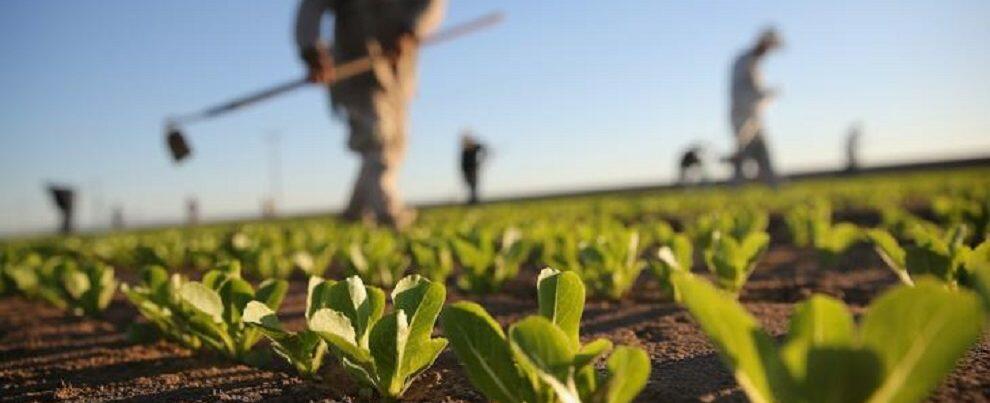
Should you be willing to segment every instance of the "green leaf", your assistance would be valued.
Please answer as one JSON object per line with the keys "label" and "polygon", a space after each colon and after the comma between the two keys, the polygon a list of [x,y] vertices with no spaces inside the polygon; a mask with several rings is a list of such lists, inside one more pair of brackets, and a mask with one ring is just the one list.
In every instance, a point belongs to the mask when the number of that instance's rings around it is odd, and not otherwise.
{"label": "green leaf", "polygon": [[649,356],[642,349],[624,346],[618,346],[607,361],[606,366],[608,374],[602,387],[605,397],[605,402],[612,403],[624,403],[631,402],[642,390],[646,386],[651,370]]}
{"label": "green leaf", "polygon": [[181,299],[210,318],[216,323],[223,323],[223,316],[224,308],[223,303],[219,294],[201,283],[195,282],[187,282],[180,287],[179,292]]}
{"label": "green leaf", "polygon": [[730,295],[716,289],[706,281],[695,277],[688,273],[674,273],[673,280],[682,297],[682,302],[687,309],[716,346],[725,364],[732,369],[739,384],[753,402],[789,401],[788,396],[793,396],[794,384],[771,339],[758,325],[755,319]]}
{"label": "green leaf", "polygon": [[401,365],[403,361],[409,334],[409,329],[405,311],[399,310],[385,316],[376,323],[370,334],[369,345],[377,378],[379,390],[382,394],[392,398],[400,396],[404,390],[405,384],[401,369]]}
{"label": "green leaf", "polygon": [[913,285],[913,282],[907,270],[906,259],[906,252],[898,243],[896,239],[887,231],[880,229],[873,229],[865,232],[867,236],[872,242],[876,251],[884,261],[898,276],[902,282],[909,285]]}
{"label": "green leaf", "polygon": [[219,291],[219,295],[224,306],[224,320],[230,325],[238,325],[241,321],[241,314],[245,306],[255,298],[254,290],[248,282],[239,278],[231,278],[223,283]]}
{"label": "green leaf", "polygon": [[264,303],[270,308],[274,310],[280,306],[288,290],[288,284],[285,280],[273,279],[268,279],[260,284],[256,293],[255,294],[255,299]]}
{"label": "green leaf", "polygon": [[583,312],[585,300],[585,288],[580,278],[574,272],[562,272],[548,268],[541,271],[537,281],[539,309],[540,314],[550,320],[566,334],[574,350],[580,346],[579,333],[580,323]]}
{"label": "green leaf", "polygon": [[71,298],[78,301],[92,286],[89,277],[83,272],[77,269],[69,268],[63,273],[61,280],[64,288]]}
{"label": "green leaf", "polygon": [[472,384],[477,388],[490,400],[506,403],[515,402],[532,401],[532,391],[527,381],[521,374],[513,361],[509,345],[500,326],[480,305],[472,302],[459,302],[445,307],[440,319],[444,333],[449,339],[456,356],[465,369]]}
{"label": "green leaf", "polygon": [[446,290],[442,284],[432,282],[424,277],[417,275],[411,275],[400,280],[393,291],[391,297],[393,301],[394,309],[405,311],[410,318],[410,333],[409,338],[416,341],[427,339],[431,336],[436,321],[446,297]]}
{"label": "green leaf", "polygon": [[517,363],[526,371],[537,375],[538,379],[550,386],[562,401],[577,401],[577,391],[573,389],[573,383],[571,371],[575,353],[566,334],[546,318],[541,316],[530,316],[510,326],[509,335],[510,346]]}
{"label": "green leaf", "polygon": [[885,373],[883,384],[870,398],[870,402],[914,402],[923,400],[953,368],[955,363],[976,341],[981,333],[984,318],[978,298],[966,291],[950,291],[938,283],[920,280],[915,287],[900,287],[886,293],[873,302],[863,319],[861,332],[863,345],[879,354]]}
{"label": "green leaf", "polygon": [[342,313],[328,308],[324,308],[314,313],[310,320],[310,330],[316,333],[343,354],[354,363],[362,365],[367,365],[372,362],[372,358],[369,353],[358,344],[355,331],[348,317]]}
{"label": "green leaf", "polygon": [[827,403],[864,402],[880,383],[883,370],[878,356],[875,352],[860,348],[849,347],[815,346],[806,351],[806,378],[801,386],[802,395],[808,402]]}
{"label": "green leaf", "polygon": [[613,345],[611,341],[601,338],[603,339],[597,339],[589,343],[582,346],[575,355],[574,362],[574,366],[579,369],[584,366],[592,363],[598,357],[612,349]]}
{"label": "green leaf", "polygon": [[[781,354],[791,373],[798,382],[802,382],[806,377],[808,364],[807,360],[809,350],[822,347],[841,348],[847,348],[852,347],[855,338],[853,317],[844,304],[836,299],[821,295],[816,295],[797,305],[791,318],[787,341],[781,349]],[[817,382],[820,380],[807,377],[808,382]]]}
{"label": "green leaf", "polygon": [[255,324],[263,327],[268,330],[281,332],[285,333],[285,332],[274,311],[265,304],[258,301],[250,301],[245,308],[241,319],[246,323]]}

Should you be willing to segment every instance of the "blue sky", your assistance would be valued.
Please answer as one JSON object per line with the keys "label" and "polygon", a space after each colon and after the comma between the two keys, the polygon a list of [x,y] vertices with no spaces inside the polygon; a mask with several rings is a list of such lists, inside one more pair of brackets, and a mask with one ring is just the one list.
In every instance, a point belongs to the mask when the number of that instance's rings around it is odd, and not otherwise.
{"label": "blue sky", "polygon": [[[767,115],[771,146],[781,170],[840,166],[844,133],[854,119],[864,121],[863,153],[867,163],[990,152],[990,3],[983,1],[850,1],[816,2],[768,1],[617,2],[508,0],[496,2],[451,0],[446,25],[500,8],[509,18],[495,29],[423,51],[420,89],[413,106],[410,148],[400,185],[410,200],[451,200],[463,197],[455,162],[459,129],[470,125],[495,151],[483,180],[485,193],[503,195],[669,180],[674,176],[676,155],[687,144],[701,139],[718,151],[728,151],[727,78],[730,60],[767,24],[777,25],[788,46],[766,62],[766,80],[783,94]],[[0,233],[53,228],[56,220],[41,184],[49,180],[72,183],[81,189],[79,220],[83,226],[107,225],[112,205],[122,206],[129,223],[147,223],[182,219],[184,199],[195,194],[206,219],[255,214],[268,188],[265,136],[276,131],[281,136],[283,212],[337,209],[346,201],[357,161],[345,148],[345,127],[329,119],[324,90],[313,87],[218,120],[188,127],[197,154],[189,163],[175,168],[166,157],[160,136],[164,116],[193,110],[301,74],[290,34],[295,1],[5,0],[0,9]]]}

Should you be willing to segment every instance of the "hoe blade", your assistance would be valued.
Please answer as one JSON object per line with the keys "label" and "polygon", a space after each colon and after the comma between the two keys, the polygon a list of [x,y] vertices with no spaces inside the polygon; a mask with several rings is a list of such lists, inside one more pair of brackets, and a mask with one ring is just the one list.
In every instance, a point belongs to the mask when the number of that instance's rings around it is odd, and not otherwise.
{"label": "hoe blade", "polygon": [[166,139],[167,145],[174,162],[178,163],[182,161],[191,154],[191,149],[185,139],[180,130],[176,128],[169,128]]}

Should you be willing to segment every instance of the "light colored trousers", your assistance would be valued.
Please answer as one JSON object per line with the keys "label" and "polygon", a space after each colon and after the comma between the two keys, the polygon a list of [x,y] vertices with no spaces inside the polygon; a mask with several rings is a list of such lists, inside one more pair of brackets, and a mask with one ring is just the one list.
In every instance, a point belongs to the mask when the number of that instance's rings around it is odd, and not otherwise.
{"label": "light colored trousers", "polygon": [[733,128],[737,143],[737,151],[733,162],[733,181],[737,183],[743,181],[745,177],[743,166],[749,160],[755,161],[758,167],[758,175],[759,179],[771,185],[776,185],[778,179],[772,163],[769,151],[764,137],[762,121],[756,113],[734,112],[731,117]]}
{"label": "light colored trousers", "polygon": [[350,128],[348,146],[362,157],[361,165],[345,215],[354,218],[373,214],[375,219],[380,222],[389,222],[397,217],[405,207],[398,193],[397,182],[398,173],[406,152],[406,143],[407,115],[406,108],[407,98],[400,91],[380,89],[371,89],[359,95],[351,93],[344,108]]}

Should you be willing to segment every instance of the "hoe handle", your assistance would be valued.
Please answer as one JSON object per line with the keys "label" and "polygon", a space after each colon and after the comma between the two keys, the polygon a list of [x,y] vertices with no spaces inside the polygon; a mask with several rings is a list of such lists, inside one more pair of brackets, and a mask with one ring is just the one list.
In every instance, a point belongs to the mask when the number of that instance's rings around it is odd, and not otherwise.
{"label": "hoe handle", "polygon": [[[200,112],[174,118],[169,120],[172,124],[183,123],[190,123],[215,117],[251,104],[271,98],[307,85],[309,81],[305,78],[293,80],[243,96],[228,102],[208,108]],[[431,45],[451,40],[497,24],[504,18],[500,12],[493,12],[467,22],[448,28],[422,40],[421,45]],[[354,60],[335,66],[335,73],[334,82],[342,81],[370,70],[375,58],[385,56],[378,54],[373,55]]]}

